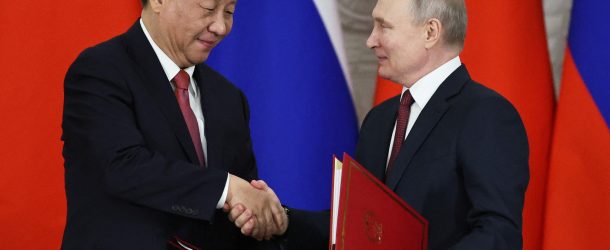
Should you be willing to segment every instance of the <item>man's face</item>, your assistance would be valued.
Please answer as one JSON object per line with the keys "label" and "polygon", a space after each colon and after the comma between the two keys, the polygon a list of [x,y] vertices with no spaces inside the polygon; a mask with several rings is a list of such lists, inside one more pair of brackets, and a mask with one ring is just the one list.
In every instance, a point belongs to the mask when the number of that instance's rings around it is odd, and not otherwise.
{"label": "man's face", "polygon": [[159,45],[164,51],[179,66],[183,68],[198,64],[204,61],[208,58],[210,51],[231,31],[233,20],[233,15],[235,8],[236,0],[157,0],[160,3],[158,12],[159,36],[154,40],[159,41]]}
{"label": "man's face", "polygon": [[367,46],[372,49],[379,61],[379,70],[378,72],[380,76],[402,84],[412,84],[421,77],[422,68],[426,65],[427,61],[425,45],[426,36],[425,25],[418,26],[413,24],[413,19],[410,8],[411,0],[379,0],[373,11],[372,15],[374,19],[374,27],[372,32],[367,41]]}

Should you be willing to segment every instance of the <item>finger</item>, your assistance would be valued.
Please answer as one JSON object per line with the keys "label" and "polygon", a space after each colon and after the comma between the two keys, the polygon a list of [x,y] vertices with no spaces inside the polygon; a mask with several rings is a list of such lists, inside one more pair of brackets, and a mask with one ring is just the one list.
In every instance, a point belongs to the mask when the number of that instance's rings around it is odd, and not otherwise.
{"label": "finger", "polygon": [[256,239],[259,241],[263,240],[267,234],[267,229],[268,225],[267,220],[265,217],[265,216],[264,212],[263,214],[259,219],[260,223],[258,228],[259,228],[258,234],[256,235]]}
{"label": "finger", "polygon": [[256,223],[255,220],[256,222],[255,218],[251,218],[251,219],[247,221],[241,229],[242,234],[246,236],[250,236],[251,235]]}
{"label": "finger", "polygon": [[263,180],[258,180],[257,182],[267,187],[269,187],[267,183]]}
{"label": "finger", "polygon": [[276,204],[280,206],[281,206],[279,198],[277,196],[272,188],[269,188],[268,185],[264,191],[272,196],[272,201],[273,201],[279,204]]}
{"label": "finger", "polygon": [[251,236],[256,239],[260,241],[261,237],[261,233],[262,223],[260,223],[258,216],[256,219],[256,225],[253,229]]}
{"label": "finger", "polygon": [[265,237],[265,240],[267,240],[271,239],[277,230],[277,225],[276,227],[275,220],[273,218],[273,214],[270,214],[271,218],[269,219],[271,219],[269,223],[269,228],[266,233],[264,237]]}
{"label": "finger", "polygon": [[230,205],[227,203],[226,202],[223,206],[223,208],[222,208],[224,212],[229,212],[230,210]]}
{"label": "finger", "polygon": [[284,209],[278,199],[275,199],[270,206],[271,217],[272,221],[273,219],[274,225],[281,226],[283,221],[283,217],[282,216],[285,212],[284,213]]}
{"label": "finger", "polygon": [[278,230],[280,231],[276,232],[276,235],[283,235],[286,231],[289,225],[289,221],[288,214],[282,209],[281,218],[282,216],[282,225]]}
{"label": "finger", "polygon": [[278,231],[282,228],[285,222],[285,213],[282,207],[278,212],[274,212],[273,216],[274,218],[275,226],[277,227]]}
{"label": "finger", "polygon": [[237,217],[235,221],[235,225],[240,228],[244,226],[252,217],[252,213],[249,209],[245,208],[247,209],[238,217]]}
{"label": "finger", "polygon": [[254,227],[250,235],[248,235],[254,238],[257,239],[258,236],[257,235],[259,234],[260,228],[259,226],[255,227]]}
{"label": "finger", "polygon": [[273,218],[273,214],[272,209],[273,211],[273,206],[271,207],[265,211],[265,218],[266,228],[264,236],[264,238],[267,238],[271,236],[275,233],[275,224]]}
{"label": "finger", "polygon": [[229,213],[229,219],[231,222],[235,222],[236,219],[244,212],[245,208],[242,204],[238,204],[232,208]]}
{"label": "finger", "polygon": [[265,190],[269,187],[266,184],[266,183],[256,180],[253,180],[249,183],[251,183],[251,185],[260,190]]}

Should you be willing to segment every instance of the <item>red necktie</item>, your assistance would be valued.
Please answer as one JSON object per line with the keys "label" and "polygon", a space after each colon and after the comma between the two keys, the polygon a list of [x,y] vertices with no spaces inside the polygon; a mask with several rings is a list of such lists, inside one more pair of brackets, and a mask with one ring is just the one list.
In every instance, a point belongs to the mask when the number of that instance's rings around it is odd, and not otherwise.
{"label": "red necktie", "polygon": [[386,180],[388,174],[394,163],[400,151],[402,145],[405,139],[405,135],[410,113],[411,106],[414,102],[414,100],[408,89],[403,95],[401,100],[396,123],[396,128],[395,135],[392,148],[389,162],[386,171]]}
{"label": "red necktie", "polygon": [[176,76],[172,80],[175,85],[175,93],[178,103],[187,126],[198,158],[201,166],[205,166],[205,161],[199,129],[196,117],[193,111],[190,106],[188,88],[189,90],[190,77],[184,70],[180,70]]}

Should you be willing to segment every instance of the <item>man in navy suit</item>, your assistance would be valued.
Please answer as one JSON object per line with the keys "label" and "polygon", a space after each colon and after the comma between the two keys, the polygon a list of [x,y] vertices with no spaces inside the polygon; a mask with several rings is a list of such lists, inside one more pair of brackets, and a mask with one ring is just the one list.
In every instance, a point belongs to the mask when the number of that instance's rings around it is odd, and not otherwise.
{"label": "man in navy suit", "polygon": [[[471,79],[459,56],[464,44],[467,18],[464,0],[379,0],[373,12],[374,27],[367,43],[379,60],[379,75],[404,85],[402,94],[390,99],[371,110],[362,124],[356,155],[357,160],[429,221],[429,249],[522,249],[521,227],[524,197],[529,178],[528,165],[529,150],[525,130],[518,113],[505,98]],[[287,240],[297,249],[323,249],[329,237],[319,229],[328,224],[328,213],[307,223],[291,223]],[[244,220],[249,217],[231,213],[231,220]],[[264,183],[258,183],[259,187],[265,188]]]}
{"label": "man in navy suit", "polygon": [[373,12],[374,27],[366,45],[373,50],[379,61],[379,75],[404,85],[402,94],[390,99],[371,110],[362,124],[355,158],[429,221],[429,249],[522,249],[521,225],[524,196],[528,182],[528,144],[524,127],[518,113],[505,98],[471,79],[465,66],[461,64],[459,54],[463,48],[467,19],[464,0],[379,0]]}
{"label": "man in navy suit", "polygon": [[[236,1],[232,0],[143,0],[142,16],[127,32],[82,52],[68,70],[65,80],[65,97],[62,127],[63,131],[65,170],[65,183],[68,207],[67,221],[62,244],[62,249],[254,249],[258,242],[247,235],[261,240],[285,233],[288,222],[285,213],[273,191],[256,189],[247,182],[258,178],[250,137],[248,104],[243,93],[223,77],[203,63],[211,51],[231,30]],[[237,205],[254,218],[248,221],[247,230],[241,230],[232,223],[220,208]]]}

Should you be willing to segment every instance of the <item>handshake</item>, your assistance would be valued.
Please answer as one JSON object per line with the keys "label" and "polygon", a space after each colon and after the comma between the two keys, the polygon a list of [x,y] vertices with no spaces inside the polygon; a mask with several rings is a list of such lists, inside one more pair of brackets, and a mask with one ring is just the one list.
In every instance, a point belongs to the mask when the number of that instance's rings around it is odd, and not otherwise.
{"label": "handshake", "polygon": [[284,234],[288,227],[288,217],[277,196],[271,188],[262,180],[254,180],[250,183],[234,175],[230,175],[229,187],[226,201],[224,205],[223,210],[228,213],[229,220],[241,229],[241,233],[247,236],[250,236],[258,240],[268,240],[275,235],[279,236]]}

